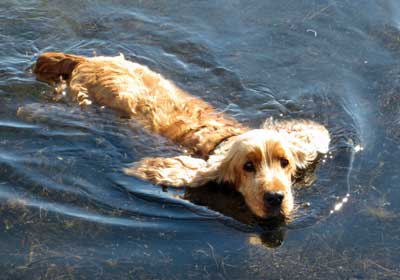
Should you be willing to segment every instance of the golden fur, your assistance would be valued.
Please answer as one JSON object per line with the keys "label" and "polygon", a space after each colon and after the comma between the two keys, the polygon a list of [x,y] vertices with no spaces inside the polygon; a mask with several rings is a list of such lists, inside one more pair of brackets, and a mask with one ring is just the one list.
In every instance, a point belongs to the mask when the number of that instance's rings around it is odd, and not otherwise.
{"label": "golden fur", "polygon": [[[128,168],[124,169],[124,173],[161,185],[180,187],[198,187],[210,181],[232,184],[243,196],[247,204],[254,214],[260,217],[280,215],[288,216],[293,208],[293,200],[291,188],[291,182],[297,170],[306,168],[316,157],[318,153],[327,153],[329,144],[329,133],[323,126],[311,121],[285,121],[275,122],[271,119],[266,121],[262,128],[253,130],[217,111],[208,103],[185,92],[168,80],[144,66],[127,60],[121,55],[117,57],[97,57],[89,58],[61,53],[44,53],[38,59],[34,72],[39,80],[47,82],[56,86],[64,81],[65,85],[72,96],[80,105],[89,105],[94,103],[112,108],[136,120],[152,132],[162,135],[187,149],[192,156],[180,156],[169,158],[145,158]],[[282,194],[282,203],[273,207],[266,202],[265,194]]]}

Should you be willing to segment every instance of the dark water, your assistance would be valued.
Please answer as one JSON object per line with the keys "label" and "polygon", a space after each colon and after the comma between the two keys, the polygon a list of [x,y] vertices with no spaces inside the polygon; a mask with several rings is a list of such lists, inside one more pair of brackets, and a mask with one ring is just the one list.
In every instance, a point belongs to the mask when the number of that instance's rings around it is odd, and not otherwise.
{"label": "dark water", "polygon": [[[320,0],[252,1],[13,1],[2,0],[0,4],[0,261],[0,279],[400,279],[400,151],[400,4],[396,1],[324,1]],[[185,194],[184,190],[162,189],[123,175],[120,168],[145,156],[179,154],[179,149],[164,139],[147,133],[131,120],[121,119],[113,112],[94,107],[83,110],[69,100],[53,101],[51,88],[35,81],[29,69],[40,52],[56,50],[86,55],[117,55],[120,51],[128,58],[150,66],[193,94],[200,96],[248,125],[257,127],[269,116],[280,118],[310,118],[325,124],[332,134],[331,154],[321,162],[311,187],[298,187],[295,192],[298,210],[291,224],[274,226],[249,220],[235,195],[224,190],[204,190],[210,200],[204,202],[194,194]],[[179,198],[186,195],[191,201]]]}

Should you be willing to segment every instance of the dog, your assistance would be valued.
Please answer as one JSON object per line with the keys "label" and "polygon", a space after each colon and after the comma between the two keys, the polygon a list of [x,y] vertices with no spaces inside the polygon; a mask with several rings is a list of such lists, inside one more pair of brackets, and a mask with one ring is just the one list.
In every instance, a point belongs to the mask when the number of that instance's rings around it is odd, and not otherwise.
{"label": "dog", "polygon": [[318,154],[328,153],[330,138],[328,130],[322,125],[309,120],[288,120],[276,121],[269,118],[260,129],[251,129],[213,108],[209,103],[189,94],[161,75],[140,64],[126,60],[122,54],[115,57],[87,57],[56,52],[48,52],[40,55],[34,67],[34,73],[39,81],[47,82],[59,89],[66,89],[74,100],[82,106],[88,106],[93,103],[114,109],[126,116],[134,119],[151,132],[159,134],[187,149],[188,154],[168,158],[156,157],[143,159],[124,169],[126,174],[164,186],[197,188],[209,182],[226,183],[241,193],[249,209],[259,218],[278,217],[289,217],[294,207],[292,188],[292,182],[298,172],[305,169],[317,159]]}

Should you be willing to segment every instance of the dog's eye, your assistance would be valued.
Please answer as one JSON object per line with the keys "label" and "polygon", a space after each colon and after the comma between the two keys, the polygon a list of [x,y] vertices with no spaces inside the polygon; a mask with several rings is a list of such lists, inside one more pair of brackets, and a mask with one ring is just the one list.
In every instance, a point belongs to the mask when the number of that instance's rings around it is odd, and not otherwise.
{"label": "dog's eye", "polygon": [[252,162],[249,161],[245,163],[243,167],[244,170],[248,172],[255,172],[255,167]]}
{"label": "dog's eye", "polygon": [[282,168],[286,168],[289,164],[289,161],[285,158],[280,158],[280,163]]}

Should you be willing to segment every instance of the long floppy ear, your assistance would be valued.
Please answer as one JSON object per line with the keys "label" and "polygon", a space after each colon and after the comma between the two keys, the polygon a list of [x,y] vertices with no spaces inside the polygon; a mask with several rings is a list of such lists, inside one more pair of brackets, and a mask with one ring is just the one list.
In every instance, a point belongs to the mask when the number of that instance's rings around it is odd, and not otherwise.
{"label": "long floppy ear", "polygon": [[329,151],[330,136],[328,130],[322,125],[310,120],[275,120],[268,118],[263,125],[263,129],[268,129],[275,130],[285,135],[284,138],[287,139],[290,145],[297,167],[301,169],[305,168],[315,160],[319,154],[323,154]]}
{"label": "long floppy ear", "polygon": [[318,155],[327,153],[329,149],[330,136],[326,128],[318,124],[314,123],[307,126],[302,127],[303,129],[299,130],[294,133],[288,133],[292,152],[294,156],[296,162],[296,166],[300,169],[304,169],[306,168],[317,159]]}
{"label": "long floppy ear", "polygon": [[318,151],[315,148],[315,147],[303,141],[299,140],[296,138],[289,136],[289,138],[292,138],[289,145],[291,151],[294,159],[295,163],[297,169],[306,169],[309,165],[315,161],[318,155]]}
{"label": "long floppy ear", "polygon": [[216,180],[216,176],[218,167],[214,164],[210,162],[206,162],[205,160],[186,156],[176,156],[178,157],[164,158],[159,157],[151,158],[145,158],[129,167],[124,169],[125,174],[137,177],[144,180],[147,180],[155,184],[160,185],[176,187],[198,187],[206,184],[207,182]]}

